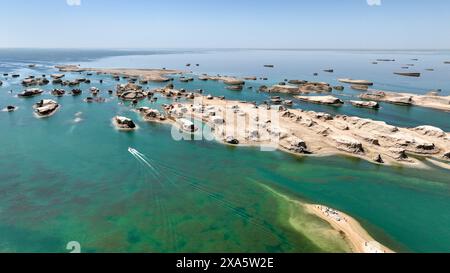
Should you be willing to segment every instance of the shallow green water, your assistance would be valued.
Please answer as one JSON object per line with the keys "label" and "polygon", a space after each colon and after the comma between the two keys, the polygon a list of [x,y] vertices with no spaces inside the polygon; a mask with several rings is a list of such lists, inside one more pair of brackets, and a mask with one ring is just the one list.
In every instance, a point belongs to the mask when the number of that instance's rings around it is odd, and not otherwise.
{"label": "shallow green water", "polygon": [[[298,232],[288,223],[292,212],[292,205],[260,186],[266,185],[290,197],[309,202],[328,205],[343,211],[359,219],[375,238],[398,251],[415,251],[419,252],[450,251],[450,190],[449,171],[440,169],[418,170],[378,166],[360,160],[343,157],[326,158],[310,157],[297,157],[279,152],[262,152],[257,148],[235,148],[208,141],[176,141],[172,139],[169,126],[146,123],[139,120],[136,114],[103,91],[102,96],[112,99],[104,104],[89,104],[82,102],[87,93],[78,98],[68,96],[58,99],[63,107],[50,119],[35,119],[31,108],[34,102],[50,95],[46,94],[32,99],[18,99],[7,93],[11,88],[16,92],[22,88],[14,84],[1,88],[0,99],[3,104],[14,104],[20,107],[15,113],[0,112],[0,141],[2,148],[0,155],[0,252],[65,252],[67,241],[81,242],[82,251],[105,252],[300,252],[345,251],[339,240],[329,240],[329,245],[318,244],[320,234]],[[140,129],[132,133],[117,132],[111,125],[111,118],[118,114],[136,119]],[[326,229],[327,225],[313,217],[307,216],[299,210],[296,215],[308,226],[318,225]],[[156,172],[132,156],[128,151],[129,146],[146,155]],[[95,84],[105,90],[112,88],[115,82],[109,81],[102,86]],[[82,122],[74,123],[75,115],[81,111]]]}

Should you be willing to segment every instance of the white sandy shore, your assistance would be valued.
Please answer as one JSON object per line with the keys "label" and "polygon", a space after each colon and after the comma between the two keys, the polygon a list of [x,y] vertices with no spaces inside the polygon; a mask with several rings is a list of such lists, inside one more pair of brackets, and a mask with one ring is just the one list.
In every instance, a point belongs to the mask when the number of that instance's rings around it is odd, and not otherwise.
{"label": "white sandy shore", "polygon": [[[340,238],[342,238],[350,249],[351,252],[358,253],[393,253],[394,251],[376,241],[354,218],[342,212],[320,205],[305,203],[295,199],[293,199],[279,192],[264,184],[258,184],[266,190],[279,197],[293,204],[295,210],[302,210],[323,220],[329,224],[333,230],[337,232],[334,237],[338,234]],[[301,229],[302,224],[299,226],[290,219],[290,223],[294,228],[302,230],[310,235],[314,241],[315,235],[310,233],[308,229]],[[328,235],[331,241],[333,236],[326,230],[320,230],[316,225],[314,231],[322,233],[320,237]],[[320,240],[314,243],[320,244]]]}
{"label": "white sandy shore", "polygon": [[393,253],[395,252],[381,244],[371,237],[368,233],[355,219],[344,213],[321,205],[309,204],[304,204],[308,211],[326,221],[335,229],[343,234],[345,239],[350,245],[353,252],[360,253]]}

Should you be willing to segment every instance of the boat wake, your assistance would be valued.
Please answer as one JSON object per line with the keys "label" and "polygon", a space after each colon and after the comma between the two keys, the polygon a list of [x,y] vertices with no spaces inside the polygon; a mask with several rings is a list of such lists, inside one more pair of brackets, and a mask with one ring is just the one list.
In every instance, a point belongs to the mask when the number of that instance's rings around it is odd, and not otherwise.
{"label": "boat wake", "polygon": [[[156,178],[156,182],[162,187],[166,188],[170,186],[174,187],[171,190],[175,189],[181,192],[185,191],[184,187],[187,186],[195,191],[205,195],[221,207],[232,212],[232,214],[244,220],[255,227],[264,232],[269,236],[276,237],[277,235],[272,228],[268,227],[268,223],[263,219],[261,219],[255,215],[252,215],[241,209],[244,204],[238,204],[226,198],[221,194],[219,189],[213,189],[207,186],[208,182],[200,180],[196,177],[192,177],[185,173],[179,171],[172,167],[151,159],[132,147],[128,147],[128,152],[139,162],[150,170],[153,177]],[[283,240],[283,244],[290,245],[289,241]]]}
{"label": "boat wake", "polygon": [[160,173],[149,161],[151,160],[146,157],[146,156],[135,149],[130,147],[128,148],[128,152],[134,156],[138,161],[147,166],[154,172],[154,174],[160,177]]}

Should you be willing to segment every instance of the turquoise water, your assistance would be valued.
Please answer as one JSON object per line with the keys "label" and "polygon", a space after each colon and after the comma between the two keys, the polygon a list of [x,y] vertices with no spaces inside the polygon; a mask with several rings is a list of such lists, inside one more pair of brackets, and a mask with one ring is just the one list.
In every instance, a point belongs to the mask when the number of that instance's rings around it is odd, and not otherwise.
{"label": "turquoise water", "polygon": [[[268,77],[268,81],[247,82],[247,86],[253,86],[254,90],[245,90],[241,92],[231,92],[225,89],[224,85],[216,82],[204,82],[176,83],[177,87],[192,89],[203,88],[205,92],[215,95],[223,95],[230,99],[258,101],[267,100],[270,95],[257,93],[258,87],[262,84],[270,86],[286,79],[302,79],[312,81],[323,81],[335,85],[342,85],[336,79],[343,78],[365,79],[375,82],[374,89],[378,89],[421,94],[425,94],[434,89],[441,89],[441,95],[450,95],[450,65],[445,65],[444,61],[450,59],[450,51],[437,52],[431,51],[406,52],[378,51],[317,51],[231,50],[225,51],[217,51],[185,52],[181,54],[121,56],[108,57],[86,63],[80,63],[84,66],[99,67],[123,67],[160,68],[164,67],[184,70],[188,69],[197,74],[206,73],[213,75],[218,74],[224,75]],[[317,105],[295,100],[295,108],[326,112],[334,114],[356,115],[362,117],[382,120],[397,126],[412,127],[425,124],[437,126],[446,131],[450,131],[450,113],[419,107],[406,107],[383,103],[380,110],[358,109],[349,104],[345,104],[341,107]],[[395,71],[400,71],[402,66],[411,63],[416,65],[409,70],[423,73],[420,78],[404,77],[392,74]],[[332,95],[347,101],[356,99],[360,92],[351,90],[347,84],[345,91],[333,91]],[[378,58],[385,58],[396,59],[396,62],[380,62],[377,66],[370,63]],[[333,67],[335,73],[326,73],[321,70]],[[274,64],[275,68],[264,68],[263,64]],[[433,72],[424,71],[428,68],[435,68]],[[315,72],[319,73],[318,77],[312,76]],[[193,66],[186,68],[187,62]],[[196,62],[201,66],[195,67]],[[416,58],[420,61],[411,61]]]}
{"label": "turquoise water", "polygon": [[[93,79],[105,78],[104,85],[93,82],[109,100],[104,103],[87,104],[82,101],[87,95],[88,85],[82,85],[85,92],[81,97],[67,96],[57,99],[63,107],[50,119],[36,119],[32,112],[32,103],[49,95],[28,99],[18,99],[13,95],[23,88],[10,79],[0,89],[0,105],[14,104],[20,107],[15,113],[0,112],[2,154],[0,160],[0,252],[64,252],[68,241],[79,241],[84,252],[219,252],[223,251],[266,252],[303,252],[346,251],[340,245],[331,243],[328,248],[318,245],[315,237],[296,231],[289,223],[289,209],[287,204],[259,185],[266,185],[299,200],[332,206],[358,218],[376,239],[399,251],[426,252],[450,252],[450,190],[449,171],[441,169],[419,170],[378,166],[360,160],[343,157],[324,158],[297,157],[279,152],[262,152],[256,148],[235,148],[208,141],[176,141],[171,138],[170,126],[144,123],[125,105],[119,105],[118,100],[104,92],[117,84],[106,76],[94,76]],[[227,51],[116,57],[93,60],[89,66],[103,65],[112,67],[127,66],[155,67],[166,58],[166,68],[179,68],[187,62],[196,63],[203,56],[199,71],[224,73],[234,67],[235,59],[222,59],[223,55],[245,55],[241,51],[233,53]],[[416,108],[384,108],[376,114],[362,109],[322,107],[300,103],[297,107],[334,112],[344,111],[381,119],[405,126],[424,124],[427,120],[448,130],[447,113]],[[220,83],[201,83],[194,81],[188,88],[202,88],[213,94],[224,94],[231,99],[264,100],[268,95],[249,90],[238,92],[226,91]],[[117,132],[111,124],[111,118],[118,114],[134,118],[140,127],[135,133]],[[52,72],[50,65],[31,69],[0,60],[3,70],[38,75]],[[146,156],[155,170],[135,159],[128,151],[128,147],[133,147]],[[253,57],[267,54],[251,51],[245,64],[261,62]],[[288,53],[282,51],[277,66],[282,66]],[[233,74],[246,74],[244,65]],[[75,115],[80,112],[82,121],[75,124]],[[270,79],[279,80],[276,72],[270,72]],[[327,66],[339,67],[340,62],[332,63]],[[431,55],[432,60],[447,57]],[[222,65],[212,66],[220,58]],[[437,77],[435,84],[445,85]],[[166,101],[161,98],[154,108]],[[347,55],[344,60],[352,60],[353,55]],[[140,105],[151,105],[147,100]],[[65,62],[55,58],[54,63]],[[175,82],[179,88],[185,85]],[[76,74],[67,77],[80,77]]]}

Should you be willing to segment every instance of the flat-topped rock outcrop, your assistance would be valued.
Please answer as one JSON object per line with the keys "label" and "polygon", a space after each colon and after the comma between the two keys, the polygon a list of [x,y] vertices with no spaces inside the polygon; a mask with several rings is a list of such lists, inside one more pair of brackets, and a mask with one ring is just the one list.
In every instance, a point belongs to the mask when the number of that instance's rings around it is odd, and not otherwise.
{"label": "flat-topped rock outcrop", "polygon": [[47,117],[51,116],[52,115],[58,110],[60,106],[59,105],[56,101],[46,99],[40,101],[34,105],[35,111],[36,116],[40,118]]}
{"label": "flat-topped rock outcrop", "polygon": [[342,100],[333,96],[296,96],[294,97],[302,101],[314,103],[318,104],[335,105],[340,105],[344,103]]}
{"label": "flat-topped rock outcrop", "polygon": [[283,84],[278,84],[271,87],[267,87],[259,90],[265,92],[279,93],[292,94],[300,94],[321,93],[327,93],[331,92],[333,88],[328,83],[322,82],[316,82],[298,81],[294,81],[296,83],[290,83],[293,81],[289,81],[286,85],[283,81]]}
{"label": "flat-topped rock outcrop", "polygon": [[113,119],[113,123],[116,128],[117,129],[123,131],[128,131],[135,130],[137,127],[135,123],[129,118],[121,116],[115,116]]}
{"label": "flat-topped rock outcrop", "polygon": [[39,95],[43,93],[43,91],[42,89],[34,88],[30,88],[23,91],[18,94],[18,97],[31,97]]}
{"label": "flat-topped rock outcrop", "polygon": [[380,107],[378,102],[372,101],[357,101],[353,100],[349,102],[354,106],[364,108],[378,109]]}
{"label": "flat-topped rock outcrop", "polygon": [[362,94],[358,97],[365,100],[379,101],[389,103],[403,105],[412,105],[424,107],[431,108],[439,110],[450,111],[450,96],[439,96],[434,94],[428,95],[420,95],[408,93],[400,93],[374,90],[369,92]]}
{"label": "flat-topped rock outcrop", "polygon": [[88,71],[95,72],[98,74],[109,74],[115,77],[119,77],[134,78],[148,81],[157,82],[167,82],[171,80],[167,75],[174,74],[181,74],[185,72],[180,70],[158,69],[139,69],[117,68],[82,68],[78,66],[74,65],[67,65],[65,66],[56,66],[57,69],[62,72],[86,72]]}

